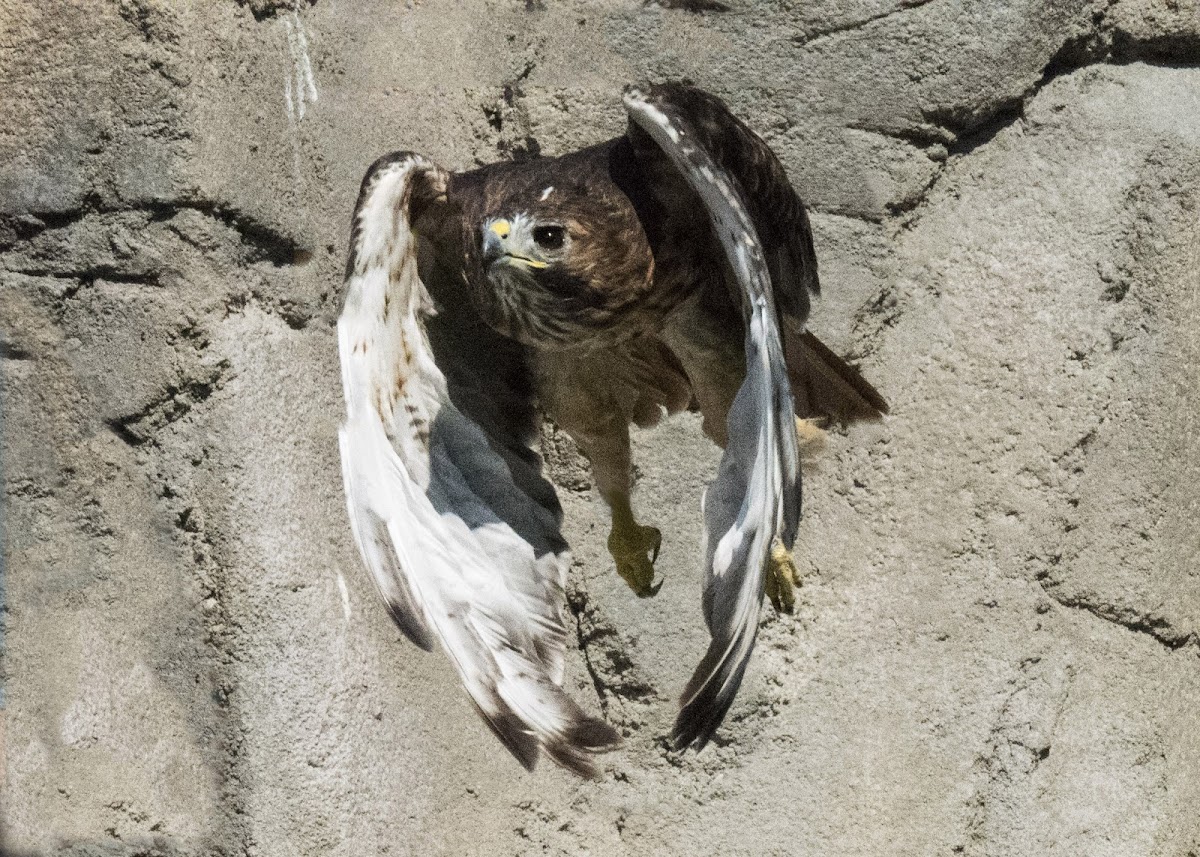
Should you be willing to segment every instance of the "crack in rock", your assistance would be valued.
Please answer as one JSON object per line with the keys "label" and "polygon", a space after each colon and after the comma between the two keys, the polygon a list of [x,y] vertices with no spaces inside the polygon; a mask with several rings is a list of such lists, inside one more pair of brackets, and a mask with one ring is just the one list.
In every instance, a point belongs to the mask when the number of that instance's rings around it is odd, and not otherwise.
{"label": "crack in rock", "polygon": [[27,276],[69,280],[75,284],[63,293],[63,299],[70,299],[82,289],[94,286],[97,281],[152,287],[161,287],[159,272],[136,273],[124,272],[114,266],[106,264],[100,264],[84,268],[61,271],[41,268],[19,267],[6,270]]}
{"label": "crack in rock", "polygon": [[864,212],[851,207],[840,207],[835,205],[821,204],[814,204],[805,202],[806,209],[811,213],[844,218],[874,225],[882,223],[885,218],[883,214],[876,214],[872,212]]}
{"label": "crack in rock", "polygon": [[108,427],[123,441],[130,446],[137,447],[153,440],[155,435],[164,428],[180,419],[222,387],[227,379],[230,366],[229,360],[222,359],[214,365],[200,368],[202,373],[168,386],[162,396],[135,413],[107,420]]}
{"label": "crack in rock", "polygon": [[[302,0],[237,0],[238,6],[249,9],[255,21],[261,22],[273,19],[281,13],[285,13],[300,9]],[[317,0],[305,0],[310,7],[316,5]]]}
{"label": "crack in rock", "polygon": [[0,359],[4,360],[25,361],[35,359],[32,353],[20,345],[4,340],[0,340]]}
{"label": "crack in rock", "polygon": [[[1118,29],[1107,20],[1108,8],[1093,13],[1091,25],[1087,31],[1066,38],[1043,68],[1041,75],[1019,94],[1002,100],[982,114],[973,105],[959,105],[930,109],[923,112],[921,125],[898,128],[883,128],[860,124],[849,127],[898,140],[927,151],[940,165],[923,189],[905,199],[887,204],[889,218],[903,218],[905,228],[915,224],[914,212],[925,203],[945,172],[949,157],[969,155],[1009,127],[1024,120],[1026,107],[1047,86],[1057,78],[1094,65],[1118,65],[1136,62],[1165,63],[1177,67],[1200,67],[1200,34],[1180,33],[1165,37],[1140,38]],[[860,26],[915,7],[911,5],[864,21]]]}
{"label": "crack in rock", "polygon": [[1193,633],[1177,629],[1170,621],[1162,617],[1140,612],[1130,607],[1092,601],[1085,597],[1076,595],[1068,596],[1057,593],[1061,583],[1047,579],[1049,573],[1044,573],[1037,581],[1046,595],[1063,607],[1084,611],[1101,620],[1118,626],[1132,632],[1148,636],[1169,650],[1174,651],[1185,647],[1196,637]]}
{"label": "crack in rock", "polygon": [[277,267],[305,264],[311,257],[311,252],[290,236],[227,203],[205,199],[152,202],[128,206],[105,207],[92,200],[77,208],[64,211],[30,212],[0,214],[0,250],[7,250],[49,231],[65,229],[92,215],[148,214],[150,223],[169,221],[182,212],[195,211],[222,224],[236,232],[242,244],[251,249],[255,261],[268,261]]}
{"label": "crack in rock", "polygon": [[539,443],[544,472],[559,489],[580,493],[588,493],[592,488],[591,465],[570,436],[548,420],[544,420],[539,437]]}
{"label": "crack in rock", "polygon": [[665,9],[680,10],[694,14],[715,13],[723,13],[731,11],[731,6],[717,0],[647,0],[646,6],[656,5]]}
{"label": "crack in rock", "polygon": [[254,840],[245,822],[245,790],[239,771],[242,766],[244,734],[240,725],[241,717],[236,699],[237,681],[225,669],[244,660],[236,648],[236,638],[242,627],[232,617],[224,595],[229,589],[227,573],[201,507],[186,500],[170,475],[161,470],[151,478],[156,483],[176,541],[190,553],[193,572],[201,589],[202,599],[198,607],[203,615],[207,633],[203,642],[214,651],[217,660],[211,698],[223,717],[223,728],[216,734],[222,749],[218,774],[221,793],[219,804],[225,816],[227,835],[240,842],[244,853],[249,853],[246,846]]}
{"label": "crack in rock", "polygon": [[934,0],[902,0],[899,6],[870,16],[825,29],[810,31],[797,36],[792,39],[793,43],[799,46],[806,46],[835,35],[841,34],[864,28],[872,24],[929,4]]}
{"label": "crack in rock", "polygon": [[575,620],[577,643],[605,716],[610,720],[630,730],[638,729],[646,723],[645,707],[661,699],[657,690],[635,665],[627,652],[633,647],[600,613],[591,601],[585,588],[577,582],[572,582],[567,589],[568,605]]}
{"label": "crack in rock", "polygon": [[[542,147],[533,132],[532,119],[524,102],[525,94],[523,85],[538,66],[539,59],[535,49],[530,48],[532,55],[524,61],[521,71],[501,84],[499,97],[494,97],[479,106],[489,131],[481,132],[480,136],[492,138],[495,149],[501,158],[518,162],[536,159],[541,155]],[[476,156],[476,162],[481,165],[490,161]]]}
{"label": "crack in rock", "polygon": [[970,811],[965,843],[954,848],[955,853],[983,853],[989,844],[1003,839],[998,830],[1010,834],[1016,829],[1037,823],[1041,794],[1034,779],[1041,765],[1050,758],[1059,721],[1066,707],[1074,672],[1072,665],[1048,662],[1038,655],[1022,661],[1012,682],[1012,690],[1005,699],[987,737],[985,751],[977,757],[973,768],[979,782],[968,802]]}

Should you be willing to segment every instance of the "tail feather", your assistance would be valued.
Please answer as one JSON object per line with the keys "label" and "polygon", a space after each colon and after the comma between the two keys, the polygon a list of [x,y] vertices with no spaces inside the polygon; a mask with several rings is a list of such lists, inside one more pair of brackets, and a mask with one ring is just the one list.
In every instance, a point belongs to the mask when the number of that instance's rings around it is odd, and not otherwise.
{"label": "tail feather", "polygon": [[794,325],[784,322],[785,349],[796,412],[799,417],[824,417],[839,423],[880,420],[890,410],[887,402],[859,371],[836,354],[809,332],[795,330]]}

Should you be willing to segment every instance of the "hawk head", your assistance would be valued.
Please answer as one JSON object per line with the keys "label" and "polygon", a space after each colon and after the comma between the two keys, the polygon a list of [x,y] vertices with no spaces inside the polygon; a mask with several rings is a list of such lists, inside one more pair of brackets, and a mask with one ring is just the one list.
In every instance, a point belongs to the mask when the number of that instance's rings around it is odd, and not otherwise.
{"label": "hawk head", "polygon": [[502,217],[489,218],[484,222],[482,232],[482,255],[489,279],[516,277],[529,277],[529,272],[542,270],[565,263],[569,255],[570,234],[567,224],[539,221],[527,214],[521,212],[510,219]]}
{"label": "hawk head", "polygon": [[491,301],[495,305],[498,327],[526,344],[548,346],[579,339],[588,325],[588,317],[603,307],[605,295],[604,273],[585,260],[595,252],[593,231],[578,219],[564,217],[561,212],[545,209],[537,212],[513,211],[487,217],[479,226],[480,255]]}
{"label": "hawk head", "polygon": [[[554,349],[592,341],[598,336],[612,336],[614,324],[628,316],[633,321],[640,298],[650,289],[653,258],[644,233],[627,198],[589,186],[576,177],[556,176],[557,184],[531,181],[525,176],[505,175],[486,206],[468,226],[474,258],[479,262],[471,279],[474,296],[484,318],[496,329],[528,345]],[[617,324],[627,336],[629,328]]]}

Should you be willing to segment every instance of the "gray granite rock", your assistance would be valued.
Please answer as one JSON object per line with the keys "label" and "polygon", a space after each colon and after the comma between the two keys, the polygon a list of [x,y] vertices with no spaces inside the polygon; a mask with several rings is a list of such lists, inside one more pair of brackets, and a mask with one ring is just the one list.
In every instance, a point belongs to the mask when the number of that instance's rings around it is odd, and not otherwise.
{"label": "gray granite rock", "polygon": [[[216,2],[0,3],[0,359],[4,553],[0,824],[6,855],[670,855],[1183,855],[1200,851],[1200,527],[1200,431],[1200,33],[1195,0],[712,2]],[[856,357],[894,406],[887,423],[835,434],[824,460],[809,475],[797,558],[805,576],[795,617],[766,616],[745,685],[715,743],[699,755],[665,750],[676,698],[707,640],[699,610],[699,496],[718,459],[692,418],[636,435],[638,508],[664,531],[662,594],[639,602],[613,573],[604,546],[607,515],[567,439],[545,438],[576,558],[568,597],[578,639],[567,669],[573,695],[623,730],[626,748],[606,758],[603,781],[583,784],[549,765],[526,775],[482,726],[442,655],[420,653],[391,625],[359,563],[345,517],[335,437],[342,410],[334,331],[350,210],[365,166],[386,150],[416,149],[452,168],[573,149],[621,131],[620,86],[642,78],[688,77],[719,94],[773,144],[812,206],[825,292],[811,326],[838,350]]]}

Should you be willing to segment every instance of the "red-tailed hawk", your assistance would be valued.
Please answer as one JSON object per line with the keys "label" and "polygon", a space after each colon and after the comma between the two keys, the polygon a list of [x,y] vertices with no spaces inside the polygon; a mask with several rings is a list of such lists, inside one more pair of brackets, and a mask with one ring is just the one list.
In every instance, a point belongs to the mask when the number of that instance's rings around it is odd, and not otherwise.
{"label": "red-tailed hawk", "polygon": [[623,99],[631,121],[626,135],[562,157],[450,173],[416,153],[396,153],[377,160],[366,174],[353,218],[344,309],[337,328],[348,416],[339,437],[350,518],[362,556],[399,627],[423,649],[440,641],[486,722],[522,764],[531,769],[542,752],[578,774],[595,774],[594,754],[620,743],[613,727],[583,711],[562,689],[565,642],[563,590],[568,561],[558,502],[533,449],[543,413],[569,434],[591,461],[596,485],[613,513],[608,545],[620,574],[640,597],[652,595],[660,532],[637,522],[630,501],[630,424],[647,426],[689,406],[700,409],[706,434],[725,449],[718,473],[704,496],[704,615],[713,641],[685,690],[673,737],[677,746],[702,748],[722,721],[736,693],[755,640],[764,592],[780,609],[790,609],[796,572],[789,556],[801,510],[797,416],[844,421],[878,418],[888,406],[864,379],[805,330],[810,295],[818,292],[816,259],[806,211],[770,148],[716,98],[684,84],[628,88]]}

